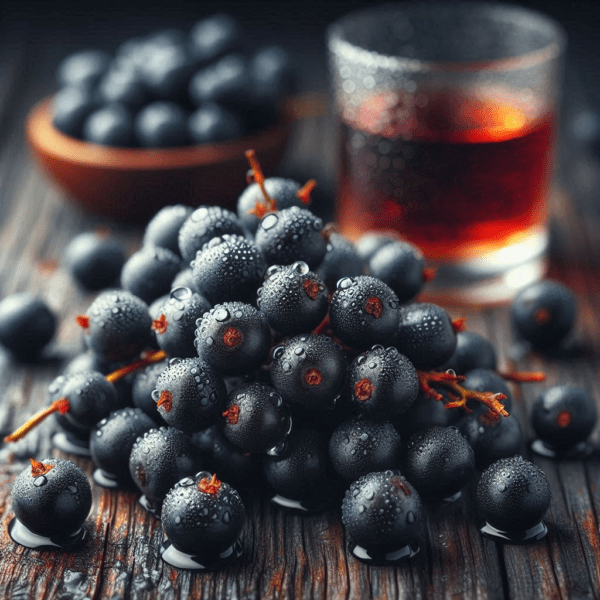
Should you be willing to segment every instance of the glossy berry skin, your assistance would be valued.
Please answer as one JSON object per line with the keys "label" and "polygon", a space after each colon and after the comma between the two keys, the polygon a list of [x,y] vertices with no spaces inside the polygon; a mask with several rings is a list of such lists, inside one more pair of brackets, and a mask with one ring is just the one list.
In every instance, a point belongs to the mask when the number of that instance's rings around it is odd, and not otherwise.
{"label": "glossy berry skin", "polygon": [[146,226],[143,241],[143,246],[152,245],[165,248],[178,255],[180,255],[178,240],[179,232],[182,226],[194,210],[190,207],[179,204],[177,205],[167,206],[158,211]]}
{"label": "glossy berry skin", "polygon": [[129,460],[130,473],[135,483],[154,508],[158,508],[169,491],[178,481],[195,473],[202,467],[199,452],[189,437],[177,429],[161,427],[157,429],[153,429],[146,433],[134,443]]}
{"label": "glossy berry skin", "polygon": [[199,144],[215,143],[240,137],[244,134],[244,125],[240,116],[236,113],[214,103],[206,103],[195,111],[188,119],[189,136],[192,143]]}
{"label": "glossy berry skin", "polygon": [[344,422],[334,431],[329,443],[329,455],[333,469],[344,479],[348,481],[355,481],[362,476],[373,472],[399,468],[401,460],[402,445],[400,436],[391,423],[383,421],[379,422],[357,417]]}
{"label": "glossy berry skin", "polygon": [[289,437],[287,448],[283,455],[278,457],[268,457],[263,464],[264,473],[269,484],[279,495],[292,499],[301,500],[316,495],[323,495],[328,483],[328,462],[326,441],[317,431],[306,429],[293,430]]}
{"label": "glossy berry skin", "polygon": [[512,531],[525,530],[533,527],[540,522],[549,507],[551,498],[551,489],[547,478],[542,470],[530,462],[525,460],[520,456],[502,459],[494,463],[484,471],[477,487],[477,505],[480,515],[492,526],[503,531]]}
{"label": "glossy berry skin", "polygon": [[210,303],[202,296],[185,287],[179,287],[172,289],[168,299],[163,305],[161,313],[153,323],[153,327],[158,345],[163,350],[171,357],[186,358],[193,358],[197,356],[194,343],[195,339],[195,326],[197,320],[202,318],[205,313],[210,310]]}
{"label": "glossy berry skin", "polygon": [[187,433],[192,433],[200,431],[214,424],[223,411],[226,400],[226,388],[221,376],[212,368],[199,358],[181,359],[174,358],[169,361],[169,365],[159,376],[153,398],[157,401],[159,413],[169,425]]}
{"label": "glossy berry skin", "polygon": [[511,306],[511,315],[513,326],[520,337],[529,342],[535,347],[541,349],[558,346],[566,337],[572,329],[576,319],[576,300],[574,294],[564,285],[551,281],[542,281],[527,287],[516,296]]}
{"label": "glossy berry skin", "polygon": [[497,362],[495,349],[491,343],[479,334],[469,331],[459,331],[456,335],[456,349],[450,358],[439,370],[444,370],[453,369],[457,375],[463,375],[469,371],[481,368],[492,370],[496,369]]}
{"label": "glossy berry skin", "polygon": [[266,319],[262,313],[250,305],[240,302],[230,302],[217,305],[205,314],[199,322],[195,334],[195,346],[199,357],[222,374],[246,373],[252,371],[266,361],[271,345],[271,333]]}
{"label": "glossy berry skin", "polygon": [[[277,209],[281,210],[295,206],[302,208],[306,208],[310,202],[305,202],[297,195],[302,186],[296,181],[291,179],[278,177],[270,177],[265,179],[264,184],[266,191],[270,198],[276,201]],[[243,225],[250,233],[255,234],[261,220],[254,212],[257,205],[266,206],[266,201],[258,183],[251,183],[244,191],[239,198],[237,204],[237,214],[240,221]]]}
{"label": "glossy berry skin", "polygon": [[102,419],[106,417],[113,411],[122,408],[122,403],[119,399],[115,386],[100,373],[92,371],[84,371],[65,376],[59,376],[49,386],[49,398],[51,403],[61,398],[66,398],[70,406],[69,411],[63,415],[57,414],[57,418],[59,422],[78,429],[90,430]]}
{"label": "glossy berry skin", "polygon": [[52,122],[53,126],[64,134],[76,137],[80,137],[84,122],[87,118],[98,106],[97,99],[90,89],[70,86],[62,89],[53,97],[53,118]]}
{"label": "glossy berry skin", "polygon": [[[507,411],[511,412],[513,399],[511,390],[503,378],[498,375],[494,370],[479,368],[466,372],[466,378],[460,385],[467,389],[480,392],[489,391],[495,393],[501,393],[506,396],[506,400],[501,400]],[[482,403],[476,402],[468,402],[468,406],[477,414],[487,412],[487,409]]]}
{"label": "glossy berry skin", "polygon": [[196,287],[193,276],[193,272],[191,268],[188,267],[179,272],[172,281],[171,286],[172,290],[179,287],[186,287],[191,289],[195,293],[201,293]]}
{"label": "glossy berry skin", "polygon": [[458,425],[459,428],[466,438],[473,449],[475,456],[475,463],[478,468],[485,468],[495,461],[513,456],[520,452],[523,444],[523,435],[518,420],[513,416],[506,418],[501,417],[490,423],[484,416],[471,413],[462,418]]}
{"label": "glossy berry skin", "polygon": [[221,237],[214,238],[198,252],[195,259],[191,264],[196,285],[213,305],[224,302],[235,301],[253,303],[256,297],[256,293],[262,282],[267,266],[265,259],[260,250],[251,242],[240,236],[226,234]]}
{"label": "glossy berry skin", "polygon": [[148,91],[143,86],[140,72],[133,69],[121,68],[116,68],[111,68],[101,79],[98,84],[97,93],[99,99],[102,103],[107,104],[119,103],[133,110],[136,110],[149,101]]}
{"label": "glossy berry skin", "polygon": [[336,336],[346,344],[357,349],[363,349],[368,348],[375,344],[384,344],[392,339],[398,326],[400,316],[398,299],[390,287],[381,281],[369,276],[350,277],[338,281],[336,290],[331,299],[330,308],[330,316],[331,326]]}
{"label": "glossy berry skin", "polygon": [[256,233],[255,243],[263,253],[268,264],[291,264],[297,261],[306,262],[311,269],[319,265],[326,253],[327,242],[321,233],[323,225],[321,219],[312,214],[309,210],[294,206],[267,215],[262,219]]}
{"label": "glossy berry skin", "polygon": [[255,382],[243,385],[230,393],[220,423],[221,429],[226,439],[243,453],[264,453],[281,444],[289,433],[291,426],[291,418],[289,410],[278,393],[272,387],[265,384]]}
{"label": "glossy berry skin", "polygon": [[104,289],[114,285],[118,280],[125,261],[125,250],[122,244],[112,237],[92,232],[86,232],[78,235],[70,241],[63,255],[63,263],[73,277],[83,288],[93,291]]}
{"label": "glossy berry skin", "polygon": [[159,413],[156,405],[156,401],[152,398],[152,393],[156,387],[158,378],[164,369],[168,366],[167,360],[147,366],[144,370],[137,373],[134,379],[131,392],[133,405],[141,410],[155,421],[159,426],[166,426],[166,423]]}
{"label": "glossy berry skin", "polygon": [[375,345],[372,349],[358,356],[351,364],[349,369],[344,398],[350,406],[352,410],[378,420],[393,420],[409,409],[417,397],[419,388],[417,372],[408,359],[392,347],[386,349],[379,345]]}
{"label": "glossy berry skin", "polygon": [[91,486],[85,474],[72,462],[58,458],[47,458],[40,462],[44,465],[53,466],[43,475],[36,476],[32,474],[32,467],[28,466],[15,480],[12,489],[12,507],[18,520],[33,533],[50,538],[60,537],[65,538],[81,528],[90,511],[92,502]]}
{"label": "glossy berry skin", "polygon": [[374,472],[363,476],[353,483],[345,494],[342,506],[342,521],[347,534],[354,542],[368,550],[385,552],[397,550],[415,538],[421,523],[422,503],[417,490],[397,471],[388,470],[383,472]]}
{"label": "glossy berry skin", "polygon": [[100,108],[91,113],[84,122],[82,130],[82,137],[84,141],[105,146],[118,147],[129,147],[134,144],[133,123],[133,118],[129,109],[122,105],[116,104],[112,104]]}
{"label": "glossy berry skin", "polygon": [[594,401],[583,388],[567,384],[554,386],[544,391],[536,400],[533,406],[531,421],[534,429],[538,437],[554,449],[565,450],[587,439],[594,428],[597,420],[597,411]]}
{"label": "glossy berry skin", "polygon": [[187,100],[187,89],[189,80],[194,70],[194,66],[185,48],[178,44],[166,44],[160,48],[156,46],[148,55],[147,59],[141,69],[142,81],[144,87],[149,90],[152,96],[161,100],[183,103]]}
{"label": "glossy berry skin", "polygon": [[199,106],[208,102],[221,104],[228,107],[242,107],[249,92],[251,83],[246,62],[243,56],[238,54],[230,54],[221,58],[216,62],[205,67],[195,73],[189,83],[189,97],[194,105]]}
{"label": "glossy berry skin", "polygon": [[241,452],[226,439],[218,426],[214,426],[192,436],[194,443],[200,447],[207,462],[211,469],[219,473],[222,479],[232,483],[237,489],[252,487],[262,482],[262,465],[255,457]]}
{"label": "glossy berry skin", "polygon": [[235,214],[229,210],[216,206],[201,206],[192,212],[180,228],[178,236],[178,244],[181,255],[187,264],[195,259],[198,251],[202,250],[204,245],[211,241],[215,237],[230,234],[243,236],[243,230]]}
{"label": "glossy berry skin", "polygon": [[436,498],[450,497],[460,491],[467,483],[474,472],[474,454],[472,448],[456,427],[432,427],[412,435],[408,442],[405,458],[405,475],[419,491],[421,495]]}
{"label": "glossy berry skin", "polygon": [[94,465],[114,477],[119,483],[124,484],[131,481],[131,476],[129,470],[129,458],[133,445],[140,436],[156,427],[156,422],[147,415],[141,409],[128,407],[111,413],[107,418],[101,420],[95,427],[90,436],[90,451]]}
{"label": "glossy berry skin", "polygon": [[195,555],[211,555],[215,557],[233,545],[240,535],[245,521],[245,509],[238,492],[225,482],[221,482],[216,493],[201,492],[201,480],[211,481],[212,475],[207,472],[200,472],[192,477],[187,477],[179,481],[166,496],[162,507],[161,520],[164,531],[172,545],[182,552]]}
{"label": "glossy berry skin", "polygon": [[188,115],[180,106],[172,102],[164,101],[157,101],[147,105],[139,111],[134,120],[134,129],[136,140],[141,147],[158,148],[182,146],[188,143],[187,124]]}
{"label": "glossy berry skin", "polygon": [[410,302],[421,290],[425,283],[424,271],[425,261],[420,251],[415,247],[408,243],[400,241],[395,241],[385,245],[374,253],[368,264],[368,270],[371,275],[384,281],[396,294],[400,303]]}
{"label": "glossy berry skin", "polygon": [[151,330],[152,320],[148,311],[148,305],[142,300],[128,291],[122,290],[102,292],[89,307],[86,315],[89,320],[84,337],[87,346],[91,349],[105,362],[114,362],[127,360],[137,356],[145,349],[153,345]]}
{"label": "glossy berry skin", "polygon": [[281,335],[290,336],[310,332],[322,322],[326,315],[329,307],[327,289],[322,281],[315,273],[311,272],[307,264],[303,262],[296,262],[288,266],[272,265],[267,271],[264,284],[258,291],[258,298],[257,303],[260,310],[265,316],[270,326]]}
{"label": "glossy berry skin", "polygon": [[213,60],[224,53],[233,49],[241,43],[243,33],[241,25],[230,15],[220,13],[211,16],[195,23],[190,33],[190,50],[198,63],[205,63]]}
{"label": "glossy berry skin", "polygon": [[293,337],[274,350],[270,371],[272,384],[290,406],[307,411],[319,411],[331,408],[334,400],[342,391],[346,379],[348,364],[341,347],[330,338],[323,335],[306,334]]}
{"label": "glossy berry skin", "polygon": [[329,234],[327,244],[326,253],[316,271],[319,276],[331,290],[335,289],[337,282],[344,277],[355,277],[363,274],[364,265],[363,261],[359,256],[353,244],[341,235],[334,232]]}
{"label": "glossy berry skin", "polygon": [[368,232],[364,234],[356,241],[355,246],[358,254],[362,259],[367,264],[379,249],[386,245],[399,241],[397,237],[376,232]]}
{"label": "glossy berry skin", "polygon": [[5,297],[0,303],[0,344],[16,356],[22,359],[35,359],[44,348],[53,338],[56,330],[57,322],[56,317],[43,300],[29,293],[20,293]]}
{"label": "glossy berry skin", "polygon": [[100,78],[107,70],[110,64],[111,58],[109,54],[99,50],[90,49],[81,51],[71,54],[60,62],[57,72],[57,80],[60,86],[69,86],[90,87],[96,84]]}
{"label": "glossy berry skin", "polygon": [[395,344],[399,351],[407,356],[417,369],[429,370],[438,367],[446,362],[452,355],[456,348],[456,335],[449,316],[444,309],[434,304],[428,303],[414,303],[401,307]]}
{"label": "glossy berry skin", "polygon": [[[447,426],[457,425],[461,417],[464,413],[458,409],[446,409],[443,401],[439,401],[419,391],[415,401],[394,423],[399,430],[404,435],[410,435],[415,432],[434,426],[449,427]],[[439,389],[440,393],[445,394],[445,390]]]}
{"label": "glossy berry skin", "polygon": [[145,302],[149,303],[170,292],[172,280],[181,269],[180,257],[165,248],[154,246],[146,246],[132,255],[124,265],[121,274],[121,284],[123,288],[140,298]]}
{"label": "glossy berry skin", "polygon": [[213,60],[224,53],[230,51],[240,44],[243,32],[240,24],[230,15],[219,13],[197,22],[193,27],[190,33],[190,51],[198,63],[205,63]]}

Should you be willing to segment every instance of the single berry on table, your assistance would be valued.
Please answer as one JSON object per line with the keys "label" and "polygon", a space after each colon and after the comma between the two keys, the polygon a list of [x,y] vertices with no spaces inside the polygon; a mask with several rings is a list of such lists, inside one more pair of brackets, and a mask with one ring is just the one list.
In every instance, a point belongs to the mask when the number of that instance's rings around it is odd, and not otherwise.
{"label": "single berry on table", "polygon": [[421,522],[422,504],[418,492],[397,470],[368,473],[352,483],[345,495],[342,506],[342,522],[346,531],[348,548],[357,559],[374,564],[392,564],[402,559],[411,557],[418,553],[419,548],[415,541]]}
{"label": "single berry on table", "polygon": [[86,534],[84,523],[91,509],[92,497],[90,484],[84,473],[74,464],[69,461],[58,458],[47,458],[40,462],[31,459],[31,464],[15,480],[11,491],[12,505],[15,517],[8,526],[9,535],[17,543],[29,548],[41,548],[56,547],[66,549],[74,548],[81,544]]}
{"label": "single berry on table", "polygon": [[218,479],[216,474],[200,472],[192,477],[187,477],[176,483],[166,496],[162,506],[161,521],[167,540],[162,545],[161,556],[164,561],[178,568],[203,570],[225,566],[241,556],[242,552],[240,537],[245,518],[245,509],[239,494],[228,484]]}
{"label": "single berry on table", "polygon": [[477,506],[480,514],[487,524],[481,529],[482,534],[496,541],[512,543],[522,543],[533,542],[543,538],[547,532],[547,528],[542,519],[550,505],[551,491],[547,477],[540,468],[519,456],[498,460],[484,471],[477,487]]}

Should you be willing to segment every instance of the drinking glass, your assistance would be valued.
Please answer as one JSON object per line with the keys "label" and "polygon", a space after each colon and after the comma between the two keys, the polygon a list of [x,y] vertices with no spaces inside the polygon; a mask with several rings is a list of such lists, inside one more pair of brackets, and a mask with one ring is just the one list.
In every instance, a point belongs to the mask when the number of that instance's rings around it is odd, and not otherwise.
{"label": "drinking glass", "polygon": [[388,5],[353,13],[332,24],[327,32],[334,111],[339,127],[339,155],[337,219],[343,233],[354,240],[368,230],[391,231],[420,248],[429,263],[438,268],[435,280],[428,285],[429,297],[440,301],[482,303],[505,301],[545,272],[548,241],[547,200],[552,188],[558,104],[566,36],[560,26],[546,15],[516,6],[484,3],[419,3]]}

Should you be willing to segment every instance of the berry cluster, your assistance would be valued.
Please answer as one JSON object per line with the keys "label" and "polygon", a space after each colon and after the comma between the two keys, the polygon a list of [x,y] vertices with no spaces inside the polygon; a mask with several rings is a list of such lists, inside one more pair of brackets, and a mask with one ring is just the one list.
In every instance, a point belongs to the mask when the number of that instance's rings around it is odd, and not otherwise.
{"label": "berry cluster", "polygon": [[[367,234],[356,246],[326,226],[308,208],[314,181],[304,185],[282,178],[265,179],[253,151],[247,153],[253,179],[238,201],[238,214],[216,207],[166,207],[147,226],[143,247],[123,265],[120,289],[101,292],[78,320],[89,352],[73,362],[49,388],[49,406],[4,440],[15,441],[52,413],[61,430],[53,440],[59,449],[91,456],[95,466],[94,482],[105,487],[137,486],[143,506],[161,519],[167,539],[162,548],[163,559],[177,568],[210,569],[221,567],[240,556],[245,507],[235,487],[245,492],[267,485],[273,504],[303,514],[341,505],[349,549],[358,559],[375,564],[392,563],[416,553],[424,503],[454,502],[478,469],[484,470],[477,487],[477,500],[484,522],[482,533],[497,540],[521,542],[539,539],[547,532],[542,520],[550,501],[550,488],[544,472],[519,456],[524,441],[519,423],[510,415],[512,396],[504,379],[541,381],[541,373],[497,373],[495,348],[481,336],[464,330],[464,319],[452,319],[440,305],[413,301],[432,275],[418,250],[403,242]],[[19,476],[13,490],[14,520],[9,532],[22,545],[73,547],[83,539],[82,526],[90,507],[89,483],[74,465],[59,458],[33,463]],[[570,385],[547,389],[534,406],[535,450],[559,457],[585,451],[585,442],[597,420],[593,400],[582,390]],[[559,344],[568,331],[571,296],[547,281],[536,292],[526,291],[514,302],[515,325],[534,346],[550,339]]]}
{"label": "berry cluster", "polygon": [[160,30],[144,37],[131,38],[120,45],[114,57],[101,50],[80,51],[65,58],[59,66],[57,79],[61,89],[54,97],[53,125],[62,132],[95,144],[126,147],[166,147],[212,143],[238,138],[269,125],[276,120],[282,99],[290,90],[292,79],[289,56],[280,46],[268,46],[255,51],[245,45],[243,27],[232,16],[217,14],[196,23],[189,33],[176,29]]}

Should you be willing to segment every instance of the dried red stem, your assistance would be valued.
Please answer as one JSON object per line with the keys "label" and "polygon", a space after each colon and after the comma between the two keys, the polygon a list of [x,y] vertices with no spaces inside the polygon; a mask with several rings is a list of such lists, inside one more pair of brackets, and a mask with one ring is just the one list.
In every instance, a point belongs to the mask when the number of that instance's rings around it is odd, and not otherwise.
{"label": "dried red stem", "polygon": [[36,461],[32,458],[30,458],[31,466],[31,473],[32,477],[36,478],[40,476],[46,475],[48,472],[54,468],[54,465],[47,465],[41,462]]}
{"label": "dried red stem", "polygon": [[123,378],[127,375],[131,373],[147,366],[161,361],[167,358],[167,354],[162,350],[149,353],[138,360],[115,371],[105,376],[107,380],[113,383]]}
{"label": "dried red stem", "polygon": [[451,322],[453,328],[455,332],[459,332],[467,330],[466,329],[466,318],[462,317],[454,319]]}
{"label": "dried red stem", "polygon": [[201,479],[198,485],[198,491],[205,493],[215,495],[217,494],[221,486],[222,482],[217,479],[215,474],[213,474],[212,479],[205,478]]}
{"label": "dried red stem", "polygon": [[504,379],[518,383],[531,382],[541,382],[545,380],[545,373],[541,372],[531,372],[509,371],[501,372],[503,371],[498,371],[498,375]]}
{"label": "dried red stem", "polygon": [[297,191],[296,196],[305,204],[309,204],[311,201],[311,194],[318,182],[314,179],[310,179]]}
{"label": "dried red stem", "polygon": [[[266,212],[272,212],[277,210],[277,204],[276,200],[270,197],[265,186],[265,178],[255,152],[252,148],[245,152],[245,155],[248,161],[254,177],[254,181],[258,184],[265,199],[266,207]],[[255,204],[254,211],[257,208]]]}
{"label": "dried red stem", "polygon": [[157,408],[163,407],[166,412],[170,412],[172,408],[173,402],[173,397],[171,392],[164,389],[161,393],[159,398],[157,402]]}
{"label": "dried red stem", "polygon": [[[472,412],[467,403],[468,399],[480,402],[487,406],[489,410],[502,416],[508,417],[509,415],[501,401],[507,399],[504,394],[485,391],[481,392],[466,389],[459,385],[466,377],[447,372],[432,372],[418,371],[419,385],[421,390],[424,394],[444,403],[446,409],[455,408],[461,408],[468,413]],[[433,387],[434,383],[440,385],[447,389],[447,399]]]}
{"label": "dried red stem", "polygon": [[65,398],[61,398],[52,403],[50,406],[40,411],[34,415],[24,424],[11,434],[5,437],[3,441],[6,442],[15,442],[19,440],[27,434],[31,430],[53,413],[58,412],[61,414],[66,414],[70,409],[69,401]]}

